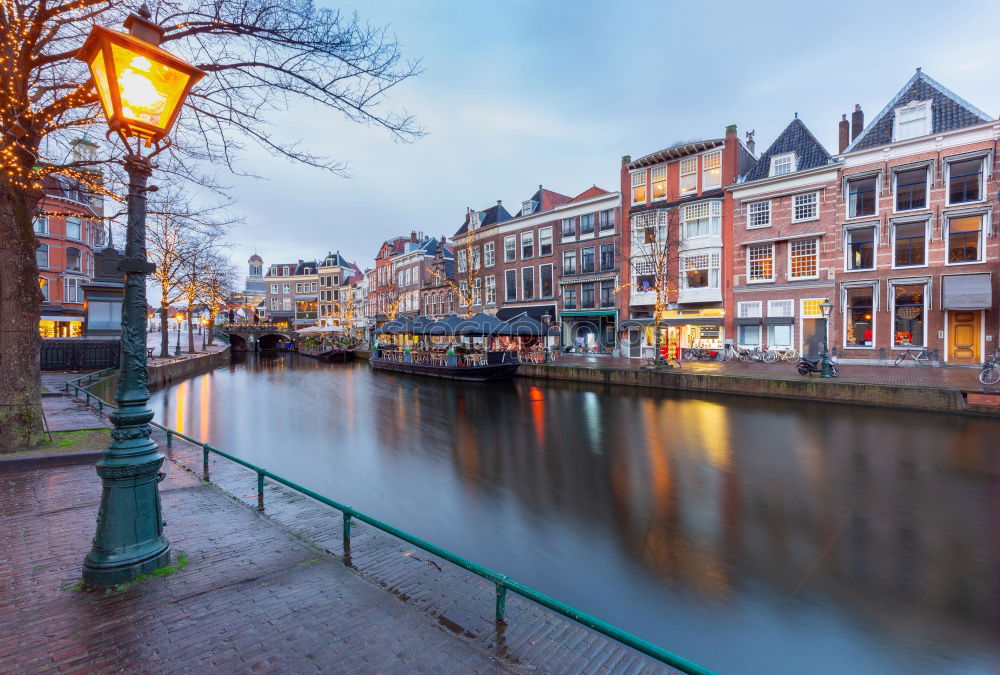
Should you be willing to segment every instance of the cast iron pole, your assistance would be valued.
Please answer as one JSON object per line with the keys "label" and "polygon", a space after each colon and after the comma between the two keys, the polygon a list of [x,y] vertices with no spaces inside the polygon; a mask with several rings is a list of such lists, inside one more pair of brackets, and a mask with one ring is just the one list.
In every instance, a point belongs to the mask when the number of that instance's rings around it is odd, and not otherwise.
{"label": "cast iron pole", "polygon": [[129,155],[124,164],[129,177],[128,216],[125,258],[119,267],[126,273],[122,320],[120,372],[116,391],[117,411],[111,414],[113,440],[96,466],[103,488],[93,546],[83,565],[83,581],[92,586],[109,586],[131,581],[139,575],[169,565],[169,543],[163,533],[163,522],[158,484],[163,477],[159,470],[165,458],[150,437],[150,425],[153,413],[147,406],[148,400],[146,334],[146,277],[155,268],[146,259],[145,230],[147,181],[152,172],[150,161]]}

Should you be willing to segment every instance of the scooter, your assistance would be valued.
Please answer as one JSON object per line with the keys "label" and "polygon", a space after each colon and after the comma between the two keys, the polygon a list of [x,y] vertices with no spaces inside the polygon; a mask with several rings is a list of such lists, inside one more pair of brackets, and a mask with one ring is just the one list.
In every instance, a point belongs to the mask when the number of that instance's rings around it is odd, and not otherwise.
{"label": "scooter", "polygon": [[[801,357],[797,365],[798,372],[802,375],[811,375],[813,373],[822,373],[822,358],[817,358]],[[839,376],[839,373],[836,362],[831,361],[830,366],[830,373],[833,378]]]}

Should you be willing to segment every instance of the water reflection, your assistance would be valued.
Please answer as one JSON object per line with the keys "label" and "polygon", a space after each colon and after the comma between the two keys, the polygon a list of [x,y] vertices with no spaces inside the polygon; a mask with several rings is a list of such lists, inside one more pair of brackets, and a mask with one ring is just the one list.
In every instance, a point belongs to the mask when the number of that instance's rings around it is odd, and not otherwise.
{"label": "water reflection", "polygon": [[995,535],[997,461],[993,441],[1000,424],[992,420],[737,398],[696,397],[522,381],[484,386],[369,372],[365,364],[331,367],[303,357],[279,356],[240,363],[154,394],[156,415],[217,445],[485,564],[721,671],[860,672],[998,670],[1000,658],[993,638],[1000,623],[1000,553]]}

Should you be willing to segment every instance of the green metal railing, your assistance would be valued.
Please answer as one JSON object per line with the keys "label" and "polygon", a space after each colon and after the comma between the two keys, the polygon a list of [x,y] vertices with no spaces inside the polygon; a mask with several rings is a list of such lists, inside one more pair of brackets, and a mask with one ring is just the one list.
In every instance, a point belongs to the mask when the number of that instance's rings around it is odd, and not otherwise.
{"label": "green metal railing", "polygon": [[[257,479],[257,509],[264,512],[264,479],[267,478],[343,513],[343,534],[345,550],[350,550],[351,519],[356,519],[441,558],[492,582],[496,590],[495,617],[498,622],[506,621],[506,594],[508,590],[592,629],[682,672],[700,675],[713,675],[712,671],[615,626],[590,615],[521,583],[348,506],[328,498],[279,475],[182,433],[168,428],[156,422],[149,423],[166,433],[168,447],[172,446],[175,436],[202,448],[204,480],[209,481],[209,454],[215,454],[255,472]],[[118,409],[79,385],[85,378],[88,384],[116,372],[117,368],[109,368],[66,382],[65,391],[73,389],[86,395],[88,404],[91,398],[97,399],[101,408]]]}

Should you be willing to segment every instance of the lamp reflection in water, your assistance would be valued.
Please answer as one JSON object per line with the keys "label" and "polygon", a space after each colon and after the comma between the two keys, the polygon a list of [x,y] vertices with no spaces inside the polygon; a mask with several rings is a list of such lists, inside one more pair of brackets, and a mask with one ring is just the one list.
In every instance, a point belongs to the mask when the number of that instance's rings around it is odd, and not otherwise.
{"label": "lamp reflection in water", "polygon": [[199,424],[200,434],[199,438],[209,438],[209,432],[211,412],[211,395],[212,389],[210,381],[211,373],[201,375],[200,381],[199,402]]}
{"label": "lamp reflection in water", "polygon": [[543,392],[537,386],[530,386],[528,393],[528,397],[536,438],[540,447],[544,446],[545,438],[545,405]]}

